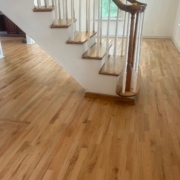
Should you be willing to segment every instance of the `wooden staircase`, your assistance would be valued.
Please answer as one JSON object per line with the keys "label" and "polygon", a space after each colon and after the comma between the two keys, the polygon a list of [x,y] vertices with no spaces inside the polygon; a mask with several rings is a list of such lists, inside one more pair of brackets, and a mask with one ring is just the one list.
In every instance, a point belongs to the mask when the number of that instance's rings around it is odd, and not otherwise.
{"label": "wooden staircase", "polygon": [[[34,7],[33,12],[46,12],[55,11],[55,20],[50,27],[53,28],[71,28],[71,32],[72,36],[66,41],[67,45],[69,44],[78,45],[86,43],[87,49],[82,55],[82,59],[87,60],[102,60],[101,66],[99,72],[100,75],[113,76],[118,76],[118,81],[116,89],[116,94],[119,96],[128,98],[129,97],[134,97],[139,93],[141,75],[139,65],[141,40],[143,23],[144,15],[146,4],[141,3],[134,0],[129,0],[124,4],[118,0],[113,0],[117,7],[125,12],[124,23],[123,37],[121,39],[121,44],[117,45],[118,33],[118,27],[116,27],[116,35],[115,40],[109,39],[109,34],[107,34],[107,39],[100,37],[100,24],[98,24],[98,28],[97,31],[90,31],[90,27],[88,27],[88,22],[90,24],[90,14],[88,18],[88,14],[90,10],[86,9],[87,13],[86,15],[87,17],[87,31],[77,31],[76,28],[77,19],[74,16],[74,11],[73,0],[72,1],[71,13],[72,17],[68,19],[67,10],[67,2],[63,1],[66,5],[66,15],[64,15],[65,12],[60,13],[61,9],[60,6],[61,0],[56,0],[51,3],[53,4],[47,6],[47,0],[45,0],[44,6],[39,5]],[[103,23],[102,22],[102,17],[100,16],[101,10],[98,10],[98,23]],[[110,4],[109,8],[108,27],[110,20]],[[119,17],[117,17],[116,26],[118,26]],[[117,48],[122,51],[115,52]],[[93,19],[95,22],[95,14]],[[89,4],[91,2],[85,1]],[[61,18],[62,15],[66,17]],[[59,9],[59,16],[58,13],[58,7]],[[95,26],[93,23],[93,29]],[[126,42],[126,48],[124,45]],[[100,0],[97,1],[100,3]],[[95,13],[95,10],[92,11]],[[64,10],[64,6],[62,9]]]}

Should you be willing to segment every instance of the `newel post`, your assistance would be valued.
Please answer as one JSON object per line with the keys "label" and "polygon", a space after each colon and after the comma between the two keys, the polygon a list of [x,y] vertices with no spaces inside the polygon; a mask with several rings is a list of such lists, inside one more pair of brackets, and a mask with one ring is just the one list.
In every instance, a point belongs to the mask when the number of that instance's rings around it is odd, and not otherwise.
{"label": "newel post", "polygon": [[128,55],[127,70],[127,76],[126,87],[126,91],[130,91],[131,87],[131,80],[133,68],[133,61],[134,57],[133,59],[134,49],[134,30],[135,18],[135,14],[133,11],[131,14],[131,18],[130,33],[129,46]]}

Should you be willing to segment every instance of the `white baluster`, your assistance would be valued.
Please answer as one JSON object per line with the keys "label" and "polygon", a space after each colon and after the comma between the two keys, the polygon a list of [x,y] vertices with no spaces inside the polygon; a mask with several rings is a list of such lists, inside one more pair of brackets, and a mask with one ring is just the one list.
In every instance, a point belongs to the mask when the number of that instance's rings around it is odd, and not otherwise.
{"label": "white baluster", "polygon": [[96,56],[99,57],[99,53],[100,39],[100,11],[101,13],[100,6],[100,0],[98,0],[98,19],[97,32],[97,49],[96,54],[97,52]]}
{"label": "white baluster", "polygon": [[137,85],[138,73],[139,66],[140,60],[141,47],[142,37],[143,26],[144,20],[144,12],[140,14],[140,18],[141,17],[139,21],[141,22],[139,22],[140,24],[139,28],[140,28],[139,32],[138,45],[137,59],[135,71],[133,87],[133,92],[136,92]]}
{"label": "white baluster", "polygon": [[117,54],[117,48],[118,44],[117,46],[118,42],[118,31],[119,27],[118,29],[119,25],[119,19],[120,11],[121,10],[117,9],[117,13],[116,26],[115,35],[114,48],[114,55],[116,58]]}
{"label": "white baluster", "polygon": [[82,33],[81,34],[82,29],[81,31],[82,26],[81,28],[82,21],[81,17],[82,9],[82,5],[81,7],[82,0],[79,0],[79,41],[81,41]]}
{"label": "white baluster", "polygon": [[46,9],[47,5],[46,0],[44,0],[44,6]]}
{"label": "white baluster", "polygon": [[52,2],[52,7],[56,6],[55,5],[55,1],[54,3],[55,0],[50,1]]}
{"label": "white baluster", "polygon": [[102,0],[100,0],[101,4],[100,2],[100,44],[102,44]]}
{"label": "white baluster", "polygon": [[71,26],[71,40],[74,41],[74,16],[73,18],[74,14],[74,0],[71,0],[71,17],[72,21]]}
{"label": "white baluster", "polygon": [[68,19],[68,0],[64,1],[67,3],[65,3],[66,7],[66,19]]}
{"label": "white baluster", "polygon": [[63,24],[67,23],[66,22],[66,1],[65,3],[66,0],[61,1],[63,2]]}
{"label": "white baluster", "polygon": [[136,18],[138,18],[137,23],[136,40],[135,38],[135,41],[136,42],[135,45],[134,49],[135,47],[134,52],[134,61],[132,73],[131,82],[131,88],[135,89],[134,88],[134,83],[135,77],[134,79],[136,69],[136,65],[138,56],[139,48],[139,37],[140,33],[139,35],[139,30],[140,22],[139,24],[140,20],[140,13],[139,15],[139,19],[136,14]]}
{"label": "white baluster", "polygon": [[46,0],[46,5],[48,9],[50,5],[49,4],[49,0]]}
{"label": "white baluster", "polygon": [[55,24],[58,24],[58,0],[55,0]]}
{"label": "white baluster", "polygon": [[96,3],[95,0],[93,0],[93,32],[95,32],[95,7]]}
{"label": "white baluster", "polygon": [[[140,43],[140,50],[141,52],[141,48],[142,38],[142,34],[143,30],[144,20],[145,12],[142,12],[142,19],[141,26],[141,30]],[[139,56],[139,58],[140,58],[140,57]]]}
{"label": "white baluster", "polygon": [[109,34],[110,20],[110,8],[111,10],[110,6],[111,0],[109,0],[108,9],[108,19],[107,28],[107,32],[106,47],[106,55],[105,59],[106,57],[105,62],[105,71],[107,71],[108,60],[109,56]]}
{"label": "white baluster", "polygon": [[123,82],[122,89],[122,93],[125,93],[126,85],[127,72],[127,68],[128,56],[129,40],[130,26],[130,13],[128,13],[128,17],[127,30],[126,35],[127,33],[126,40],[126,47],[125,60],[125,64],[123,74]]}
{"label": "white baluster", "polygon": [[37,1],[38,0],[34,1],[34,7],[35,9],[38,5]]}
{"label": "white baluster", "polygon": [[127,12],[125,12],[124,22],[123,27],[123,33],[121,47],[121,56],[123,56],[124,42],[125,34],[126,20],[126,16]]}
{"label": "white baluster", "polygon": [[38,9],[39,8],[41,8],[41,0],[37,0]]}
{"label": "white baluster", "polygon": [[88,0],[88,56],[90,56],[90,4],[91,6],[90,1],[92,0]]}
{"label": "white baluster", "polygon": [[[123,12],[125,13],[123,25],[123,34],[122,38],[121,51],[121,56],[123,56],[124,42],[125,34],[126,20],[126,16],[127,12]],[[127,4],[127,0],[126,1],[126,6]]]}
{"label": "white baluster", "polygon": [[73,7],[74,11],[72,12],[74,13],[73,16],[75,20],[75,6],[73,2]]}
{"label": "white baluster", "polygon": [[86,0],[86,31],[88,31],[88,0]]}
{"label": "white baluster", "polygon": [[61,0],[59,0],[59,19],[61,19]]}
{"label": "white baluster", "polygon": [[0,59],[4,57],[2,48],[1,41],[0,44]]}

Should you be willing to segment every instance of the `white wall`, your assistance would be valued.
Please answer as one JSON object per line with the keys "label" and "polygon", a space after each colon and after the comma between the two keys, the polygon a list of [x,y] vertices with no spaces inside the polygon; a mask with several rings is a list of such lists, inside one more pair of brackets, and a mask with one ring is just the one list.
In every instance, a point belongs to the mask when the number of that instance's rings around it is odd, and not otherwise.
{"label": "white wall", "polygon": [[176,12],[176,19],[174,24],[173,39],[173,40],[175,44],[179,50],[180,52],[180,0],[179,1],[177,14]]}
{"label": "white wall", "polygon": [[173,28],[175,20],[178,3],[179,0],[140,0],[141,2],[146,3],[148,4],[145,16],[144,29],[143,35],[149,37],[153,37],[151,36],[158,37],[172,37],[173,32]]}

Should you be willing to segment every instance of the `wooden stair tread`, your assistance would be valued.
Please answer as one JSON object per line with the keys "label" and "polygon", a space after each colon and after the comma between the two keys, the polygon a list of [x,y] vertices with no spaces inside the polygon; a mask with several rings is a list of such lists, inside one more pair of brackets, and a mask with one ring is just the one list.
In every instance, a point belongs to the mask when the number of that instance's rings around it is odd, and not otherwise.
{"label": "wooden stair tread", "polygon": [[137,82],[136,91],[137,92],[133,92],[133,89],[131,89],[131,91],[123,93],[122,92],[122,86],[123,76],[120,76],[118,84],[116,88],[116,94],[123,97],[132,97],[137,95],[139,91],[140,87],[141,77],[141,71],[139,67]]}
{"label": "wooden stair tread", "polygon": [[51,6],[48,8],[44,6],[40,7],[42,8],[36,7],[34,7],[33,11],[36,12],[52,12],[50,11],[54,10],[54,6]]}
{"label": "wooden stair tread", "polygon": [[99,72],[99,74],[107,75],[118,76],[120,75],[123,70],[124,65],[125,61],[125,56],[121,56],[119,55],[115,57],[116,56],[110,55],[108,59],[108,62],[105,68],[105,64],[104,64]]}
{"label": "wooden stair tread", "polygon": [[[91,59],[102,60],[106,53],[106,43],[103,43],[99,46],[97,46],[97,43],[95,44],[91,47],[91,51],[89,56],[87,50],[82,56],[83,59]],[[111,46],[111,45],[110,43],[108,48],[112,47]],[[99,54],[97,54],[98,50],[99,48]]]}
{"label": "wooden stair tread", "polygon": [[[67,42],[67,44],[82,44],[88,40],[88,33],[86,32],[82,32],[77,31],[76,33],[75,31],[75,36],[73,41],[72,42],[71,37]],[[94,37],[92,36],[96,35],[96,32],[90,32],[90,37]],[[79,42],[79,35],[81,33],[81,39]]]}
{"label": "wooden stair tread", "polygon": [[[59,19],[58,21],[58,25],[57,23],[56,25],[54,21],[53,24],[52,23],[51,28],[67,28],[71,25],[72,21],[72,19],[66,19],[64,24],[63,19]],[[76,20],[78,19],[74,19],[74,22],[78,21]]]}

